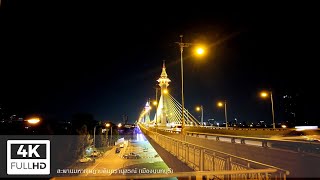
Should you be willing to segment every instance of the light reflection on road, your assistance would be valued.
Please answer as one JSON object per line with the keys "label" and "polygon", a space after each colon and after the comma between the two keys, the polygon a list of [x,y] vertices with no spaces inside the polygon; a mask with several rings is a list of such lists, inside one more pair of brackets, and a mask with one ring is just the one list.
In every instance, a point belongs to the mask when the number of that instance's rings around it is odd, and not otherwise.
{"label": "light reflection on road", "polygon": [[[97,172],[95,173],[89,173],[79,175],[81,176],[99,176],[122,175],[126,175],[130,174],[137,175],[142,175],[138,173],[142,173],[145,174],[151,172],[151,173],[158,172],[167,172],[171,170],[165,163],[148,141],[139,129],[135,128],[134,132],[131,138],[125,137],[124,147],[121,149],[120,153],[116,153],[115,150],[119,145],[116,146],[104,154],[101,158],[97,159],[95,163],[91,166],[86,169],[92,172]],[[139,154],[141,158],[137,159],[127,159],[123,158],[123,155],[133,153]],[[166,178],[169,179],[178,179],[176,178]],[[137,173],[134,172],[135,169]]]}

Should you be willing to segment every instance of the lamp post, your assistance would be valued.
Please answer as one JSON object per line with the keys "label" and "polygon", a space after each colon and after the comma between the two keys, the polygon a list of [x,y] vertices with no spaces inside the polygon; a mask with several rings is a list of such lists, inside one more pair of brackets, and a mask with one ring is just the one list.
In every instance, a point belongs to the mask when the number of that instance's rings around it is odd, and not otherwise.
{"label": "lamp post", "polygon": [[201,126],[203,126],[203,107],[201,104],[201,106],[196,108],[197,111],[201,111]]}
{"label": "lamp post", "polygon": [[157,129],[157,116],[158,102],[157,96],[158,94],[158,89],[160,88],[155,87],[156,93],[156,97],[154,102],[153,103],[153,104],[156,108],[155,109],[156,112],[155,113],[156,118],[155,116],[155,124]]}
{"label": "lamp post", "polygon": [[218,106],[221,107],[225,106],[224,107],[224,111],[226,124],[226,128],[228,128],[227,112],[227,105],[226,100],[223,102],[218,102]]}
{"label": "lamp post", "polygon": [[93,147],[95,150],[95,144],[96,140],[95,142],[95,136],[96,126],[95,124],[93,131]]}
{"label": "lamp post", "polygon": [[110,141],[113,146],[112,141],[112,126],[109,122],[108,124],[107,122],[106,127],[110,127],[111,128],[111,132]]}
{"label": "lamp post", "polygon": [[[183,134],[184,125],[185,127],[184,110],[184,85],[183,68],[183,50],[185,47],[189,47],[190,45],[194,45],[196,44],[188,43],[184,43],[182,39],[183,37],[183,35],[180,35],[180,42],[175,42],[179,45],[180,49],[180,53],[181,67],[181,98],[182,112],[181,119],[182,125],[181,131]],[[203,49],[201,49],[196,52],[199,54],[203,54]]]}
{"label": "lamp post", "polygon": [[260,95],[262,98],[266,98],[270,95],[271,106],[272,114],[273,129],[275,129],[275,122],[274,111],[273,98],[272,91],[268,91],[268,92],[266,91],[264,91],[260,93]]}

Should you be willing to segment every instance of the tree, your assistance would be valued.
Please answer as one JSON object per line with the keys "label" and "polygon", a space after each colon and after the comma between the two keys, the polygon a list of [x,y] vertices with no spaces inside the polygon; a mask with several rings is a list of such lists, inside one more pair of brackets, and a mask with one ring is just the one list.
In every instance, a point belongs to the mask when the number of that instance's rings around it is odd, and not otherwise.
{"label": "tree", "polygon": [[85,154],[85,149],[92,144],[93,140],[88,132],[87,127],[88,126],[84,125],[79,129],[77,131],[78,135],[75,142],[74,143],[74,147],[73,145],[74,151],[74,155],[75,159],[77,159],[82,158]]}
{"label": "tree", "polygon": [[105,133],[109,133],[107,131],[104,133],[102,133],[102,128],[101,126],[97,126],[96,129],[95,146],[98,147],[105,147],[107,144],[107,138]]}

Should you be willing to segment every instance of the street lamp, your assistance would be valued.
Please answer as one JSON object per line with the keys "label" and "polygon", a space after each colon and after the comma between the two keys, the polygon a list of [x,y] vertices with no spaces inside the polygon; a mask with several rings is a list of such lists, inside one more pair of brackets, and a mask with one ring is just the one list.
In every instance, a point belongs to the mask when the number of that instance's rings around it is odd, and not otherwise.
{"label": "street lamp", "polygon": [[153,104],[155,107],[155,123],[157,129],[157,119],[158,113],[157,115],[158,105],[158,89],[160,88],[156,87],[155,86],[156,94],[155,92],[156,97],[154,101],[153,100]]}
{"label": "street lamp", "polygon": [[[29,131],[26,133],[38,133],[38,130],[40,130],[36,128],[41,122],[40,118],[38,117],[34,117],[24,120],[25,122],[26,120],[26,124],[25,128]],[[14,116],[11,116],[12,119],[15,115],[12,115]]]}
{"label": "street lamp", "polygon": [[32,118],[25,120],[30,124],[34,125],[39,123],[40,122],[40,118],[36,117]]}
{"label": "street lamp", "polygon": [[201,124],[203,127],[203,106],[201,105],[200,107],[196,107],[196,111],[201,111]]}
{"label": "street lamp", "polygon": [[[184,43],[182,39],[183,37],[183,35],[180,35],[180,42],[176,42],[178,45],[179,43],[180,51],[181,68],[181,97],[182,113],[181,119],[182,125],[181,131],[183,134],[183,129],[185,125],[184,112],[184,86],[183,69],[183,49],[192,45],[196,45],[197,44],[188,43]],[[201,55],[204,54],[204,50],[202,48],[198,48],[198,50],[196,50],[197,54]]]}
{"label": "street lamp", "polygon": [[111,128],[111,134],[110,141],[113,146],[112,141],[112,126],[109,122],[108,124],[107,122],[106,127],[110,128],[109,127]]}
{"label": "street lamp", "polygon": [[223,102],[218,102],[217,106],[218,104],[218,107],[224,107],[224,111],[226,124],[226,128],[228,128],[227,113],[227,105],[226,100]]}
{"label": "street lamp", "polygon": [[153,101],[153,105],[155,106],[155,127],[157,124],[157,114],[158,104],[157,99]]}
{"label": "street lamp", "polygon": [[93,149],[95,149],[95,135],[96,127],[97,125],[94,126],[93,134],[94,138],[93,136]]}
{"label": "street lamp", "polygon": [[157,101],[155,101],[157,100],[153,101],[153,105],[156,106],[157,105]]}
{"label": "street lamp", "polygon": [[262,91],[260,94],[260,95],[262,98],[266,98],[270,95],[271,106],[272,112],[273,129],[275,129],[275,122],[274,111],[273,98],[272,91]]}

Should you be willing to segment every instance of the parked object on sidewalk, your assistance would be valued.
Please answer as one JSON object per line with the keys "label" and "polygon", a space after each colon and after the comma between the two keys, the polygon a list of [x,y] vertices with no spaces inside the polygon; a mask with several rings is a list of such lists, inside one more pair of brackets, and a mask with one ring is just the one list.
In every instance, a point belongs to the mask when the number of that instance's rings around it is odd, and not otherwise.
{"label": "parked object on sidewalk", "polygon": [[83,163],[91,162],[94,160],[92,158],[88,157],[84,157],[78,160],[80,161],[78,162]]}
{"label": "parked object on sidewalk", "polygon": [[141,158],[138,154],[134,153],[130,153],[122,156],[124,157],[122,158],[129,159],[137,159]]}

